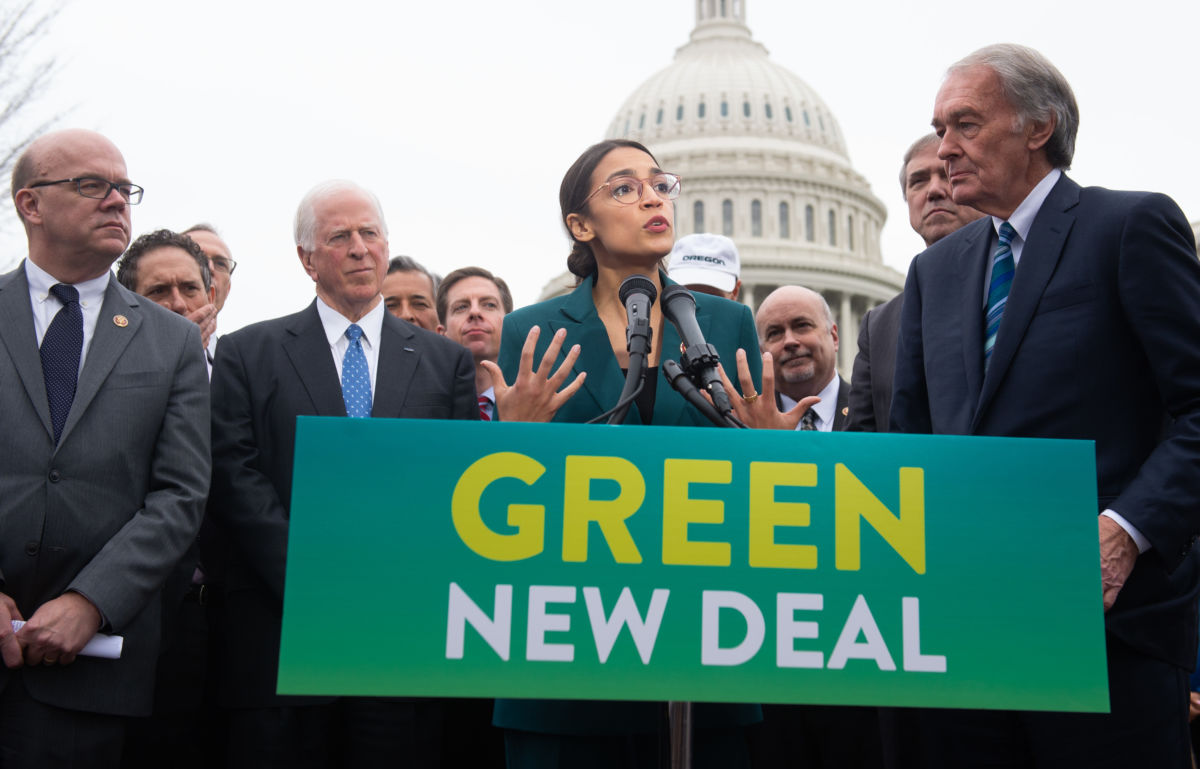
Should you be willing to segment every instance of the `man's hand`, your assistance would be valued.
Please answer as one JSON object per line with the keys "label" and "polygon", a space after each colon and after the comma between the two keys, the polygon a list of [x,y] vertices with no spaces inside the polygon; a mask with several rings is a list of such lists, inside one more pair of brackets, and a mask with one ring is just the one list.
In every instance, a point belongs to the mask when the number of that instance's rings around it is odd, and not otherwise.
{"label": "man's hand", "polygon": [[0,592],[0,659],[7,668],[20,667],[23,663],[23,654],[20,643],[12,627],[12,620],[19,620],[23,619],[13,599],[6,594]]}
{"label": "man's hand", "polygon": [[187,313],[184,317],[199,325],[202,338],[202,346],[207,349],[211,335],[216,332],[217,322],[217,311],[215,305],[210,303],[203,306],[194,311]]}
{"label": "man's hand", "polygon": [[1104,610],[1107,612],[1113,605],[1119,592],[1133,569],[1139,552],[1136,544],[1130,535],[1114,520],[1104,515],[1099,515],[1099,538]]}
{"label": "man's hand", "polygon": [[801,399],[789,412],[780,412],[775,398],[773,358],[769,352],[762,353],[762,393],[755,394],[753,381],[744,349],[739,348],[736,354],[737,370],[743,396],[738,397],[723,368],[718,368],[736,416],[750,428],[767,429],[794,430],[807,410],[820,401],[820,397],[812,396]]}
{"label": "man's hand", "polygon": [[16,635],[24,649],[25,664],[36,665],[69,664],[75,660],[76,655],[97,632],[101,624],[101,616],[97,608],[79,593],[67,592],[39,607]]}
{"label": "man's hand", "polygon": [[580,352],[578,344],[573,346],[558,369],[551,374],[551,370],[566,337],[565,329],[558,330],[544,354],[537,370],[533,371],[533,356],[541,327],[535,326],[530,330],[522,349],[517,377],[511,386],[507,384],[498,365],[491,361],[481,361],[491,376],[495,397],[497,415],[501,421],[516,422],[549,422],[561,406],[569,400],[582,385],[587,372],[580,373],[573,381],[560,391]]}

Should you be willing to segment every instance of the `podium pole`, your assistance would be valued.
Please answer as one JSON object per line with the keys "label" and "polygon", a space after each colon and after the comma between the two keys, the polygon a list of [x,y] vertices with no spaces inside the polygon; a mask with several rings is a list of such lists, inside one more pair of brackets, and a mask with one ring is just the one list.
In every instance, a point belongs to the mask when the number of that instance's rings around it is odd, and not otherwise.
{"label": "podium pole", "polygon": [[693,703],[689,702],[670,701],[668,705],[668,713],[670,728],[671,769],[692,769],[692,717]]}

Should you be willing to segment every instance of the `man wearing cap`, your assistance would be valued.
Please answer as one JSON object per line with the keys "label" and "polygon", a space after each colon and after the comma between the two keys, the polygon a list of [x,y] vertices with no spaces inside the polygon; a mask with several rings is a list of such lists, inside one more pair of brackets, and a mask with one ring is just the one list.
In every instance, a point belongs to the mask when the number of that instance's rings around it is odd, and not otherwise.
{"label": "man wearing cap", "polygon": [[725,236],[707,233],[697,233],[680,238],[675,244],[669,256],[668,278],[694,292],[709,294],[737,302],[741,287],[739,254],[733,241]]}

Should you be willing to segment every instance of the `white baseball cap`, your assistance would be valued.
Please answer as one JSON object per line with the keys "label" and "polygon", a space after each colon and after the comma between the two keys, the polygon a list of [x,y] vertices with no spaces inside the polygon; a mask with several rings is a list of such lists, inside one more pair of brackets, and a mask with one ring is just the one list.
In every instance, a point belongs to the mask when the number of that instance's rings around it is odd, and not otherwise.
{"label": "white baseball cap", "polygon": [[668,263],[668,276],[677,283],[684,285],[700,284],[710,286],[724,292],[731,292],[737,283],[740,273],[740,260],[736,246],[730,238],[720,235],[708,233],[697,233],[680,238],[673,246]]}

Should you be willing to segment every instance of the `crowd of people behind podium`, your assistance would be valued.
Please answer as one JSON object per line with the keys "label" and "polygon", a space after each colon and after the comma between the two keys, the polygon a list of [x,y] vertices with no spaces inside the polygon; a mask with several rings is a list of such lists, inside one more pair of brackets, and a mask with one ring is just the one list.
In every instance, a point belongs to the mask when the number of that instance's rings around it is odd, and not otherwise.
{"label": "crowd of people behind podium", "polygon": [[[1096,442],[1099,531],[1111,712],[1105,714],[697,703],[692,734],[695,767],[1184,767],[1192,765],[1188,721],[1200,708],[1187,676],[1195,668],[1200,518],[1200,266],[1187,220],[1166,196],[1080,187],[1068,178],[1079,114],[1067,80],[1036,50],[1002,44],[979,50],[950,67],[934,101],[933,133],[917,138],[902,159],[899,180],[913,230],[925,240],[901,294],[865,314],[850,382],[837,369],[839,329],[821,293],[791,284],[743,305],[737,243],[711,232],[677,237],[674,203],[684,182],[637,141],[607,140],[587,148],[566,171],[558,195],[576,287],[562,296],[517,309],[505,279],[482,266],[463,266],[440,278],[411,257],[390,255],[383,210],[375,194],[348,180],[319,183],[296,206],[294,247],[317,297],[297,312],[222,335],[219,317],[234,286],[235,253],[210,223],[132,236],[130,208],[142,198],[114,144],[90,130],[57,131],[33,141],[15,165],[11,194],[30,241],[27,260],[0,280],[0,428],[8,442],[0,474],[0,767],[652,767],[669,765],[666,703],[362,697],[290,697],[275,694],[296,416],[588,422],[619,399],[630,362],[620,285],[631,276],[690,289],[737,419],[756,429],[931,433],[1088,439]],[[623,424],[706,426],[709,420],[668,385],[660,370],[682,337],[655,303],[644,380]],[[79,653],[96,632],[120,634],[125,645],[119,660]]]}

